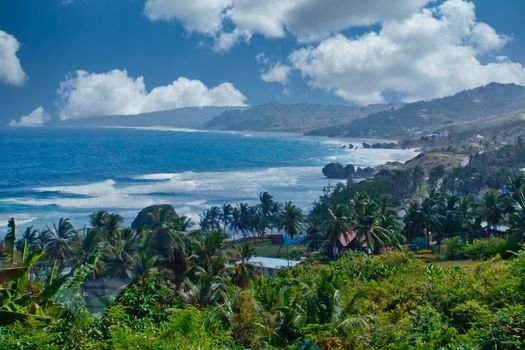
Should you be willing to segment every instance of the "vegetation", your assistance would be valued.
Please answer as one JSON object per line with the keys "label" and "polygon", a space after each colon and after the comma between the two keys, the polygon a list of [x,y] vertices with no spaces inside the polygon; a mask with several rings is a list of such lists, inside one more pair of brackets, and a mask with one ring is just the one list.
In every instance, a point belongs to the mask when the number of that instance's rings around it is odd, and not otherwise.
{"label": "vegetation", "polygon": [[240,109],[226,111],[201,125],[202,129],[237,130],[268,131],[293,132],[308,132],[323,126],[347,123],[353,120],[367,116],[370,113],[382,110],[388,106],[384,105],[373,105],[365,107],[332,106],[324,105],[303,103],[297,104],[282,104],[275,102],[272,102],[252,107],[244,110]]}
{"label": "vegetation", "polygon": [[[242,203],[209,208],[202,213],[198,226],[168,205],[144,208],[130,229],[122,226],[123,218],[117,214],[100,211],[91,215],[89,227],[77,231],[66,218],[40,231],[29,226],[19,235],[15,220],[9,221],[0,256],[0,349],[7,349],[184,349],[280,348],[299,349],[520,349],[525,347],[525,253],[523,243],[525,228],[525,179],[508,166],[507,160],[521,165],[523,144],[519,143],[502,151],[516,155],[487,168],[479,165],[478,155],[472,156],[469,166],[448,171],[440,167],[427,170],[417,166],[380,175],[370,180],[327,189],[307,215],[291,202],[277,203],[268,192],[261,193],[257,205]],[[287,252],[286,257],[302,258],[303,264],[268,275],[250,261],[258,245],[273,233],[283,234],[289,238],[304,234],[307,244],[307,252]],[[507,170],[505,185],[486,182],[481,190],[474,187],[461,191],[450,185],[467,179],[458,175],[466,168],[468,173]],[[476,263],[433,264],[444,259],[476,259]],[[484,157],[491,159],[500,153],[488,153]]]}
{"label": "vegetation", "polygon": [[406,137],[423,136],[431,135],[437,131],[439,137],[452,130],[459,131],[482,132],[483,128],[490,129],[499,128],[503,126],[506,130],[517,125],[523,125],[522,117],[524,105],[525,87],[513,84],[504,84],[492,83],[485,86],[460,92],[452,96],[426,101],[419,101],[402,105],[397,108],[393,107],[372,113],[365,117],[349,122],[342,121],[338,124],[332,124],[328,127],[310,132],[315,135],[344,136]]}

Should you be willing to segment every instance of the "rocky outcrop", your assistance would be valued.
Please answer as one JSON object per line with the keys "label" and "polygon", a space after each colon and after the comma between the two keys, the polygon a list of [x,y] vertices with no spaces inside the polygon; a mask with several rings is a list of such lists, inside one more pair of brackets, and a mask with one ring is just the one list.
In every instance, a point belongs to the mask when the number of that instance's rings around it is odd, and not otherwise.
{"label": "rocky outcrop", "polygon": [[177,217],[175,210],[172,205],[166,204],[156,205],[149,206],[141,210],[133,221],[131,225],[132,229],[142,228],[157,229],[155,221],[151,215],[159,210],[167,210],[169,215],[173,215],[173,217]]}
{"label": "rocky outcrop", "polygon": [[373,149],[393,149],[398,148],[398,145],[397,144],[392,142],[390,143],[384,142],[386,143],[377,143],[369,144],[365,142],[362,143],[363,148],[368,149],[372,148]]}
{"label": "rocky outcrop", "polygon": [[330,163],[323,167],[322,171],[325,176],[330,179],[348,179],[352,177],[355,172],[355,167],[351,164],[344,166],[339,163]]}
{"label": "rocky outcrop", "polygon": [[371,145],[371,148],[378,149],[394,149],[398,147],[398,145],[397,144],[392,142],[393,143],[375,143]]}
{"label": "rocky outcrop", "polygon": [[355,172],[354,177],[357,178],[368,178],[374,176],[375,170],[374,168],[370,167],[362,168],[358,167]]}

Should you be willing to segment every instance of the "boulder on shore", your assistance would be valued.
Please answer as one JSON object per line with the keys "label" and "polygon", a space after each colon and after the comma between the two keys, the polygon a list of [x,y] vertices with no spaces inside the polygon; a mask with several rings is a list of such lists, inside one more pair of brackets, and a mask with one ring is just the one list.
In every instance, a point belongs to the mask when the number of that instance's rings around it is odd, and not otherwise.
{"label": "boulder on shore", "polygon": [[355,172],[355,167],[351,164],[344,166],[339,163],[330,163],[323,167],[322,171],[325,176],[330,179],[348,179],[352,177]]}

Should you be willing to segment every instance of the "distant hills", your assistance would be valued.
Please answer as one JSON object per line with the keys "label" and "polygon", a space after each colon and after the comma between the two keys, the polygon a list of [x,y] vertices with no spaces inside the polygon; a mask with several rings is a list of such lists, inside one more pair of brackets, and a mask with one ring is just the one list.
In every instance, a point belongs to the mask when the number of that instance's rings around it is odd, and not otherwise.
{"label": "distant hills", "polygon": [[137,127],[160,126],[183,128],[198,128],[204,123],[210,120],[228,110],[237,108],[244,109],[241,107],[203,107],[201,108],[194,107],[190,108],[183,108],[166,111],[139,114],[137,115],[123,115],[91,117],[88,118],[65,120],[56,125],[63,126],[108,126]]}
{"label": "distant hills", "polygon": [[304,103],[296,104],[282,104],[275,102],[271,102],[266,104],[260,105],[244,110],[234,110],[226,111],[220,115],[205,123],[200,127],[204,129],[230,130],[271,131],[277,131],[298,132],[305,133],[326,126],[337,125],[345,123],[349,123],[359,118],[365,117],[371,113],[377,112],[389,108],[396,108],[392,105],[372,105],[365,107],[334,106]]}
{"label": "distant hills", "polygon": [[183,108],[169,111],[149,113],[131,116],[107,116],[63,121],[59,125],[64,126],[122,126],[135,127],[160,126],[222,130],[297,132],[311,135],[351,137],[411,138],[433,134],[444,134],[449,131],[460,132],[476,132],[489,135],[496,133],[507,135],[514,135],[525,130],[525,87],[520,85],[492,83],[485,86],[463,91],[448,97],[411,103],[383,105],[372,105],[364,107],[336,106],[304,103],[294,104],[284,104],[272,102],[248,108],[226,107]]}
{"label": "distant hills", "polygon": [[341,136],[408,137],[449,130],[460,131],[503,127],[507,125],[511,126],[522,125],[525,120],[525,87],[521,85],[492,83],[485,86],[460,92],[452,96],[426,101],[422,101],[405,104],[395,109],[387,109],[373,113],[349,123],[340,123],[315,130],[308,133],[314,135]]}

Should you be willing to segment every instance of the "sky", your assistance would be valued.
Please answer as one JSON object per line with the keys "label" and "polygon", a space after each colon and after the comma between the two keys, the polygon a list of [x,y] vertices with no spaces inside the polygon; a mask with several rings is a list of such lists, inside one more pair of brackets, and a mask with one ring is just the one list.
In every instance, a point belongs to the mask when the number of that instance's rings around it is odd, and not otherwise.
{"label": "sky", "polygon": [[520,17],[525,11],[525,1],[461,0],[264,0],[0,0],[0,125],[41,126],[52,121],[118,114],[134,114],[186,107],[222,106],[251,106],[273,101],[284,103],[302,102],[347,105],[360,105],[437,98],[493,82],[525,84],[525,25]]}

